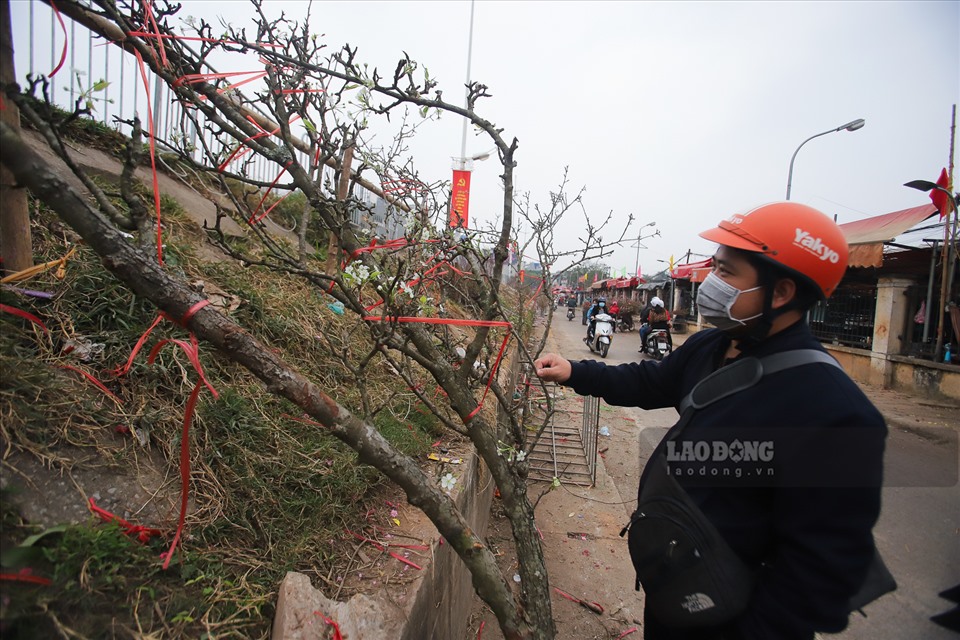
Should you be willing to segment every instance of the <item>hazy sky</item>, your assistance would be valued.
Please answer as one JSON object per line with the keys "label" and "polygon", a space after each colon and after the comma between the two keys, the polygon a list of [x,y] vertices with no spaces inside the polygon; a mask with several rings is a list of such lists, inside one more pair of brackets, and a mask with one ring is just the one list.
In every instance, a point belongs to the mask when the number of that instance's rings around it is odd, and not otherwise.
{"label": "hazy sky", "polygon": [[[659,270],[669,255],[710,254],[714,247],[696,235],[732,213],[785,197],[790,157],[806,138],[862,117],[867,125],[858,131],[831,133],[807,142],[796,156],[791,199],[812,205],[845,222],[930,202],[926,194],[901,186],[910,179],[935,179],[950,159],[951,109],[960,99],[960,2],[639,2],[478,0],[474,6],[471,78],[487,85],[493,97],[479,102],[477,112],[519,140],[517,185],[537,202],[546,203],[568,166],[571,190],[586,186],[585,208],[598,221],[612,211],[620,227],[631,212],[641,225],[653,221],[662,234],[639,251],[628,242],[605,262],[633,273],[638,260],[645,275]],[[314,2],[311,26],[333,49],[346,42],[359,47],[359,58],[390,72],[403,51],[428,68],[448,99],[462,103],[466,74],[471,3],[467,1],[393,1]],[[411,150],[423,175],[432,180],[449,178],[452,157],[460,155],[462,121],[447,115],[427,129]],[[496,158],[474,165],[470,218],[492,218],[501,207],[502,191]],[[182,15],[223,16],[241,27],[247,5],[239,0],[183,0]],[[574,216],[558,231],[562,247],[574,248],[584,225]],[[303,14],[307,3],[266,0],[266,12]],[[493,148],[487,140],[467,135],[466,156]]]}

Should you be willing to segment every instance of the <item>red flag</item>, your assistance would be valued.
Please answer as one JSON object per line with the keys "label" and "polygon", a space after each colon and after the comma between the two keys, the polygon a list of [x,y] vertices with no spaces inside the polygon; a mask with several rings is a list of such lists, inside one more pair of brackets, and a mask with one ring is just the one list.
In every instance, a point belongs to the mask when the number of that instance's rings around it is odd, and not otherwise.
{"label": "red flag", "polygon": [[[950,199],[947,194],[942,191],[936,190],[931,190],[930,197],[931,200],[940,213],[940,217],[942,218],[949,214],[952,209]],[[938,186],[950,192],[952,191],[947,172],[944,167],[941,172],[940,176],[936,182]]]}
{"label": "red flag", "polygon": [[594,276],[593,283],[597,282],[599,273],[595,273]]}
{"label": "red flag", "polygon": [[641,267],[638,263],[636,275],[638,277],[642,277],[641,271]]}
{"label": "red flag", "polygon": [[470,187],[470,179],[471,175],[469,171],[453,170],[453,176],[449,222],[449,228],[468,228],[469,195]]}

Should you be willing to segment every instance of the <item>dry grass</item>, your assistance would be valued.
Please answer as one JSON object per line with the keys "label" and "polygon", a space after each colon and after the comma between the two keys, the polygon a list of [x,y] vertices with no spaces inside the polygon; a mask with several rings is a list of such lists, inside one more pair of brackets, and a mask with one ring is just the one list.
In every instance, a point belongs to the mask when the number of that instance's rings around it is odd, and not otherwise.
{"label": "dry grass", "polygon": [[[401,500],[376,471],[356,464],[356,454],[317,427],[288,418],[300,413],[288,403],[271,395],[250,375],[201,344],[201,362],[220,399],[202,393],[191,431],[190,504],[182,546],[170,570],[161,571],[157,560],[175,526],[180,494],[179,459],[184,403],[197,378],[182,352],[165,347],[153,365],[147,365],[146,351],[161,338],[186,336],[180,328],[161,322],[128,373],[120,378],[105,373],[128,360],[132,347],[157,313],[118,284],[90,251],[81,246],[61,279],[50,271],[18,286],[55,294],[48,300],[1,291],[0,302],[40,316],[50,329],[49,336],[18,317],[0,313],[0,432],[4,485],[2,540],[6,565],[14,548],[32,564],[4,566],[4,573],[27,566],[54,581],[45,587],[3,582],[3,596],[11,598],[0,612],[5,637],[169,638],[174,637],[266,638],[269,633],[277,587],[286,570],[305,570],[344,598],[371,585],[356,576],[383,564],[378,552],[344,533],[347,529],[375,537],[390,518],[382,500]],[[380,362],[373,363],[360,381],[345,363],[370,350],[349,322],[326,307],[330,300],[300,281],[259,270],[196,261],[198,230],[166,199],[165,210],[168,267],[217,286],[241,302],[232,317],[353,410],[362,413],[361,391],[379,400],[370,419],[406,453],[423,455],[439,434],[436,420],[424,412],[404,383]],[[78,504],[95,491],[90,479],[120,488],[118,496],[140,495],[139,501],[115,499],[110,509],[133,522],[161,528],[168,537],[140,546],[114,528],[88,522],[56,531],[23,549],[25,539],[57,523],[29,514],[12,489],[31,486],[44,501]],[[34,238],[37,263],[61,257],[76,240],[47,212],[34,204]],[[78,374],[58,367],[67,363],[99,378],[120,401],[116,403]],[[71,491],[42,493],[58,478],[70,479]],[[410,577],[400,569],[381,578],[399,586]]]}

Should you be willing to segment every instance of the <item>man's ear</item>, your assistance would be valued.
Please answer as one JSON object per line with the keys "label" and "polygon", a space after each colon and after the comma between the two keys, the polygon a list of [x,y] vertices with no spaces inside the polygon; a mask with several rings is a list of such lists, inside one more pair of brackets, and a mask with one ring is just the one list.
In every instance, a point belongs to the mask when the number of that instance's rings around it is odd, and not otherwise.
{"label": "man's ear", "polygon": [[786,305],[797,298],[797,286],[795,280],[788,278],[779,278],[774,286],[773,298],[771,305],[773,309],[778,309]]}

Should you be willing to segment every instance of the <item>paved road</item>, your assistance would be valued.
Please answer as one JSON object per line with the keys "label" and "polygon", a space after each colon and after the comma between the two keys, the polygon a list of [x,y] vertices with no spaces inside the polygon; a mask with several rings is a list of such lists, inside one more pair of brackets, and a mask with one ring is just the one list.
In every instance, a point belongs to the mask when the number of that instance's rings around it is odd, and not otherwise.
{"label": "paved road", "polygon": [[[840,640],[956,640],[960,635],[929,622],[929,617],[957,606],[938,597],[938,593],[960,583],[960,486],[957,482],[958,459],[957,442],[960,429],[960,407],[948,402],[937,401],[881,389],[863,387],[866,393],[886,416],[890,427],[885,464],[887,481],[883,493],[883,511],[874,532],[878,545],[900,588],[867,608],[867,619],[855,614],[846,632],[828,637]],[[608,446],[603,465],[626,503],[635,495],[638,471],[663,431],[673,423],[677,414],[672,410],[609,409],[601,412],[601,425],[609,424],[613,436],[600,444]],[[562,316],[554,320],[551,338],[567,359],[600,359],[580,340],[586,333],[578,318],[569,322]],[[635,331],[615,334],[606,362],[613,365],[638,359],[639,337]],[[686,336],[675,336],[675,344],[680,345]],[[639,429],[630,428],[633,421]]]}

